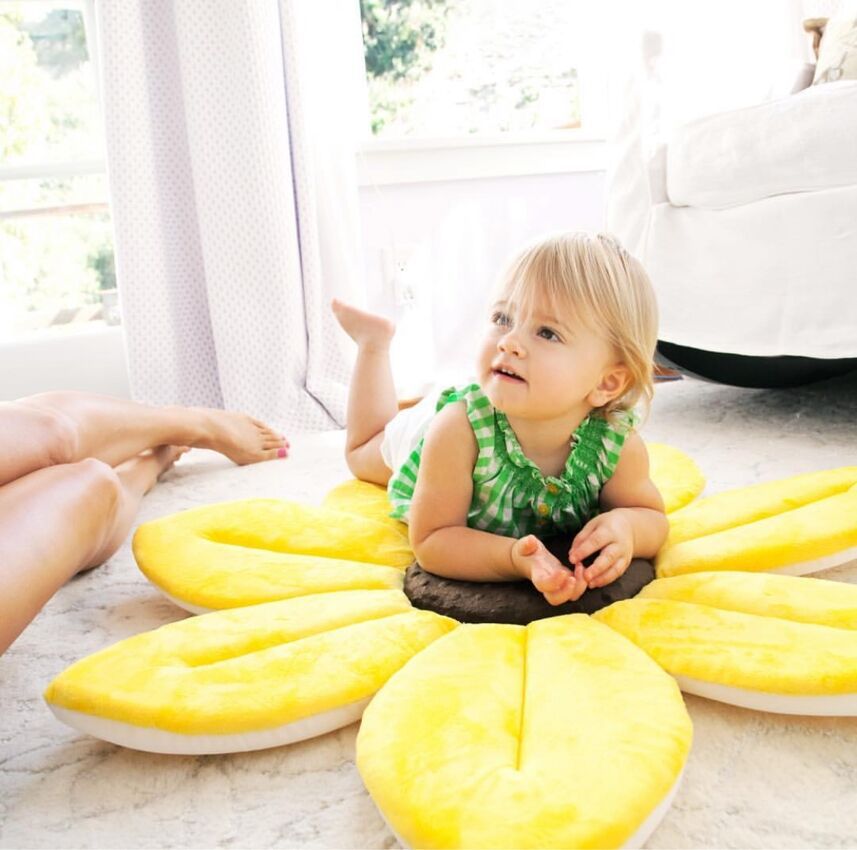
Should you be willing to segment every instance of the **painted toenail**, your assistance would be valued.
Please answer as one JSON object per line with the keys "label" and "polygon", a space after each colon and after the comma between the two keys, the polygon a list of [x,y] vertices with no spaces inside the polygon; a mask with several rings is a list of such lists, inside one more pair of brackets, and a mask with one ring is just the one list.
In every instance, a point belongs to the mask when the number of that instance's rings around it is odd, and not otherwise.
{"label": "painted toenail", "polygon": [[285,458],[286,456],[286,448],[282,447],[277,450],[277,454],[278,458]]}

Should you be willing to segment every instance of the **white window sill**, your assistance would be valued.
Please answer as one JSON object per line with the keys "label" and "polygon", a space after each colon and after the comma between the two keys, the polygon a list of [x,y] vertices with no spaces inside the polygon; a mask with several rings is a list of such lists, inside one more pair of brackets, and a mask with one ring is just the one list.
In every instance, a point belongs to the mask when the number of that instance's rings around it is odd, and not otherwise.
{"label": "white window sill", "polygon": [[66,329],[58,332],[42,331],[0,341],[0,400],[11,400],[47,390],[83,390],[129,397],[128,377],[124,344],[124,335],[121,326]]}
{"label": "white window sill", "polygon": [[600,171],[606,170],[607,161],[607,143],[601,136],[573,130],[554,134],[513,134],[491,137],[468,137],[432,140],[374,140],[357,153],[358,184],[362,187],[511,176]]}

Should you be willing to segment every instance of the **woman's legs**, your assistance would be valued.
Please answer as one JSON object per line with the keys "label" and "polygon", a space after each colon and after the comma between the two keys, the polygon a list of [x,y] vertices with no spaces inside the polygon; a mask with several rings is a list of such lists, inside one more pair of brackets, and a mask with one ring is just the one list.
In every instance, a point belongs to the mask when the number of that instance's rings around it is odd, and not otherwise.
{"label": "woman's legs", "polygon": [[347,413],[346,459],[351,472],[362,480],[386,485],[391,473],[380,452],[385,426],[397,415],[398,407],[390,360],[390,344],[395,331],[394,325],[382,317],[367,313],[334,299],[332,309],[341,326],[358,345],[358,352],[350,384]]}
{"label": "woman's legs", "polygon": [[90,566],[96,566],[107,560],[121,545],[131,529],[143,497],[154,486],[161,474],[170,469],[179,457],[190,449],[189,448],[164,445],[144,452],[116,466],[114,470],[121,487],[119,504],[103,546],[95,555]]}
{"label": "woman's legs", "polygon": [[60,586],[79,571],[100,564],[116,551],[128,533],[143,495],[184,450],[169,446],[162,446],[125,462],[115,469],[99,460],[85,459],[76,463],[56,465],[37,470],[0,487],[0,654],[9,646]]}
{"label": "woman's legs", "polygon": [[237,463],[244,464],[286,456],[289,442],[263,423],[241,413],[203,408],[157,407],[139,404],[112,397],[78,392],[50,392],[7,403],[0,403],[0,485],[39,469],[58,463],[73,463],[91,456],[113,467],[147,449],[163,445],[184,445],[211,449],[221,452]]}

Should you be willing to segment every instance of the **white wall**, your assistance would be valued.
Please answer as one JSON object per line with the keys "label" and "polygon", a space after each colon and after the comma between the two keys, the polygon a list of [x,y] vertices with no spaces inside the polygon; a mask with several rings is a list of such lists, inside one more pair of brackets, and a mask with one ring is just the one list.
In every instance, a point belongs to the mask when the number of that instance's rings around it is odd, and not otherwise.
{"label": "white wall", "polygon": [[[401,394],[420,391],[426,382],[454,374],[458,381],[469,366],[476,337],[472,325],[481,320],[480,309],[508,256],[528,240],[543,232],[571,229],[599,229],[603,227],[604,171],[564,174],[490,178],[363,187],[360,193],[368,306],[389,314],[396,310],[382,251],[392,249],[410,251],[408,279],[417,296],[413,307],[397,309],[400,328],[395,346],[396,376]],[[0,344],[0,401],[47,390],[78,389],[129,397],[126,357],[120,328],[102,328],[32,341]]]}
{"label": "white wall", "polygon": [[[401,395],[420,392],[427,381],[460,379],[471,363],[487,297],[510,256],[530,240],[543,233],[565,230],[596,230],[604,228],[604,171],[363,187],[360,196],[368,306],[395,316],[400,323],[394,350],[396,384]],[[411,308],[395,307],[387,259],[391,251],[408,259],[408,280],[416,294],[416,302]]]}
{"label": "white wall", "polygon": [[81,330],[57,336],[46,334],[39,338],[0,344],[0,401],[5,401],[40,392],[51,390],[73,389],[112,394],[125,398],[129,397],[127,366],[122,333],[119,327]]}

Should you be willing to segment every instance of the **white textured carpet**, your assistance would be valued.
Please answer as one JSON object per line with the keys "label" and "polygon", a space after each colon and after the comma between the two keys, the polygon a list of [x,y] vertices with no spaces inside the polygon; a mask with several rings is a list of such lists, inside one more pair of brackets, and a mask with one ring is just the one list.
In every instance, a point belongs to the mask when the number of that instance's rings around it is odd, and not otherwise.
{"label": "white textured carpet", "polygon": [[[396,844],[364,789],[353,763],[356,725],[308,742],[274,750],[233,756],[167,757],[129,751],[79,735],[58,723],[41,700],[41,692],[51,678],[75,660],[110,643],[185,616],[150,586],[136,569],[127,543],[108,564],[68,583],[0,661],[0,847],[392,847]],[[789,847],[857,847],[857,720],[787,717],[743,710],[687,696],[696,733],[684,780],[673,806],[646,846],[654,848]],[[659,387],[653,414],[643,430],[645,439],[668,442],[690,452],[708,477],[708,492],[833,466],[857,464],[857,376],[796,390],[772,391],[743,390],[689,381]],[[341,433],[294,437],[292,459],[239,469],[211,453],[193,452],[144,500],[141,521],[206,503],[257,496],[286,497],[315,502],[348,474],[341,459]],[[857,562],[825,572],[823,577],[857,583]],[[569,776],[570,784],[586,778]]]}

